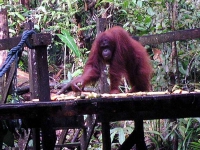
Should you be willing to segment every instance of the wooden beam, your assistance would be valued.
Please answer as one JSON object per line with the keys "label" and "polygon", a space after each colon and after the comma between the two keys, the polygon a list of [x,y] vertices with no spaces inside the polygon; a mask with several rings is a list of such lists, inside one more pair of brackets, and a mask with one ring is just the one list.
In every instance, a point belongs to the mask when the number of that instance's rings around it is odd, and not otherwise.
{"label": "wooden beam", "polygon": [[200,38],[200,28],[198,28],[194,29],[182,30],[171,32],[160,34],[151,35],[143,36],[139,37],[139,40],[142,45],[148,45],[159,44],[169,42],[185,40],[190,40]]}
{"label": "wooden beam", "polygon": [[[169,42],[184,40],[188,40],[200,38],[200,28],[198,28],[194,29],[182,30],[177,31],[160,34],[150,35],[145,36],[137,37],[142,44],[143,45],[148,45],[159,44]],[[41,34],[33,34],[31,40],[32,38],[32,42],[33,46],[45,45],[49,45],[51,42],[51,35],[47,33],[45,34],[39,33]],[[0,50],[9,49],[13,48],[14,47],[20,42],[21,36],[12,38],[6,39],[4,39],[0,40]]]}
{"label": "wooden beam", "polygon": [[[40,33],[38,34],[33,34],[30,39],[30,44],[32,44],[34,46],[38,46],[47,45],[51,44],[51,34],[47,33]],[[7,39],[1,39],[0,42],[0,50],[12,49],[13,47],[17,46],[21,39],[21,36],[17,37],[15,37]]]}
{"label": "wooden beam", "polygon": [[6,103],[7,97],[9,93],[9,90],[12,84],[13,79],[16,69],[16,61],[15,59],[13,63],[12,63],[8,74],[7,77],[6,86],[5,84],[4,90],[2,94],[2,99],[1,103],[4,104],[2,103]]}
{"label": "wooden beam", "polygon": [[68,100],[64,101],[42,102],[26,103],[8,104],[0,105],[0,119],[28,118],[33,118],[40,117],[40,115],[45,113],[53,117],[61,117],[74,116],[88,114],[96,114],[100,116],[100,117],[97,119],[101,121],[101,117],[103,114],[103,118],[102,120],[106,121],[129,120],[134,120],[139,114],[142,120],[171,118],[196,117],[200,117],[200,93],[191,93],[187,94],[172,94],[148,96],[136,96],[124,98],[101,98],[82,100]]}

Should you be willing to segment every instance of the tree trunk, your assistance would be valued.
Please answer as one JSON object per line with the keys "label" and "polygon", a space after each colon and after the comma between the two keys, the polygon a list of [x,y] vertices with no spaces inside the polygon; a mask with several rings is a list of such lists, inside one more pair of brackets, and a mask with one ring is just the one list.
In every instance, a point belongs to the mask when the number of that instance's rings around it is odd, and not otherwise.
{"label": "tree trunk", "polygon": [[20,0],[20,3],[28,9],[29,9],[29,0]]}
{"label": "tree trunk", "polygon": [[[8,27],[7,14],[7,10],[5,9],[1,9],[0,14],[0,39],[5,39],[9,37]],[[0,65],[1,67],[4,62],[7,56],[7,52],[6,50],[2,50],[1,52],[0,50]],[[4,84],[5,78],[3,77],[1,78],[0,79],[0,92],[1,96],[0,99],[1,101],[2,97],[3,88],[2,88]]]}

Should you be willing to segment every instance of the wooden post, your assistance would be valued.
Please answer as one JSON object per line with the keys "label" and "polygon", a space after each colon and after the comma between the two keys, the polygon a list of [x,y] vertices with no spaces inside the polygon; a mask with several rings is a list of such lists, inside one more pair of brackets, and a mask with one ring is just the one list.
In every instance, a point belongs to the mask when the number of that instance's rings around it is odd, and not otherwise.
{"label": "wooden post", "polygon": [[[1,9],[0,14],[0,39],[4,39],[9,38],[8,25],[7,14],[7,10],[5,9]],[[0,99],[1,103],[4,103],[3,98],[3,97],[5,94],[6,93],[2,90],[4,90],[5,80],[5,76],[4,76],[0,78],[0,96],[1,94]],[[7,50],[2,50],[4,51],[0,51],[0,67],[1,67],[6,59],[7,55]]]}
{"label": "wooden post", "polygon": [[[110,131],[110,126],[108,121],[104,122],[102,122],[102,136],[103,146],[103,150],[111,150],[111,146]],[[108,76],[107,72],[107,68],[106,65],[103,65],[101,71],[102,69],[101,75],[100,82],[99,80],[99,85],[100,93],[109,93],[110,89],[109,90],[109,85],[107,81]],[[97,21],[97,34],[98,34],[105,31],[106,27],[106,18],[98,18]]]}
{"label": "wooden post", "polygon": [[[28,61],[29,61],[28,65],[29,71],[29,76],[30,90],[31,96],[30,94],[30,99],[37,99],[38,97],[38,86],[37,81],[38,83],[37,74],[37,64],[38,66],[36,59],[35,53],[35,49],[29,49],[27,48],[29,59]],[[31,21],[23,25],[26,27],[23,29],[27,30],[30,30],[34,28],[34,23],[32,23]]]}
{"label": "wooden post", "polygon": [[[40,43],[41,42],[41,46],[36,46],[35,48],[35,52],[37,67],[37,78],[39,101],[42,102],[50,102],[50,96],[49,77],[48,67],[47,56],[47,45],[42,45],[43,44],[45,39],[39,39]],[[40,114],[43,116],[41,122],[42,137],[42,141],[43,149],[46,150],[54,150],[56,140],[56,136],[55,131],[52,126],[52,118],[46,114]]]}
{"label": "wooden post", "polygon": [[88,115],[86,119],[85,120],[85,128],[83,128],[83,131],[81,139],[81,150],[87,150],[88,148],[89,143],[92,135],[94,131],[94,128],[96,124],[96,115]]}
{"label": "wooden post", "polygon": [[[30,84],[31,98],[39,98],[40,103],[41,102],[46,102],[50,101],[50,97],[49,76],[48,68],[47,55],[47,45],[44,44],[45,39],[42,39],[42,37],[38,37],[39,39],[34,38],[34,40],[38,42],[38,46],[35,46],[35,50],[32,50],[32,52],[30,52],[30,61],[29,65],[30,73]],[[56,140],[56,136],[55,131],[52,126],[52,121],[51,117],[46,114],[41,114],[42,118],[41,120],[42,140],[43,149],[46,150],[54,150],[54,148]],[[39,132],[40,132],[39,128],[35,128],[34,130],[33,128],[34,144],[34,148],[35,150],[40,149],[40,136]],[[33,23],[29,22],[25,27],[30,28],[28,29],[33,28]]]}
{"label": "wooden post", "polygon": [[[99,84],[99,93],[109,93],[110,89],[109,90],[109,85],[107,81],[108,75],[107,70],[108,70],[106,65],[103,65],[101,70],[102,70],[100,79]],[[104,18],[98,18],[97,21],[97,34],[98,34],[105,31],[106,27],[106,19]]]}
{"label": "wooden post", "polygon": [[105,121],[107,122],[102,122],[102,136],[103,146],[103,150],[111,150],[111,146],[110,131],[110,126],[109,122]]}
{"label": "wooden post", "polygon": [[137,117],[134,121],[135,123],[135,128],[134,130],[124,142],[119,148],[118,150],[130,150],[136,143],[136,150],[147,150],[147,148],[144,140],[144,136],[143,121],[144,120],[139,117],[139,113]]}
{"label": "wooden post", "polygon": [[[30,99],[37,99],[38,97],[38,86],[37,82],[38,84],[37,71],[37,63],[35,55],[35,49],[28,49],[27,47],[28,54],[29,58],[28,56],[28,61],[29,75],[30,91],[31,95],[30,93]],[[33,149],[35,150],[40,149],[40,129],[38,128],[34,128],[32,129],[33,139]],[[24,24],[24,29],[26,30],[30,30],[34,28],[34,22],[33,24],[30,20],[28,23]]]}
{"label": "wooden post", "polygon": [[35,47],[35,52],[37,67],[37,76],[38,82],[37,80],[38,89],[38,93],[39,101],[42,102],[46,102],[50,101],[50,95],[49,78],[48,66],[47,57],[47,46],[39,46]]}
{"label": "wooden post", "polygon": [[105,31],[106,29],[106,18],[97,18],[97,35],[100,33]]}
{"label": "wooden post", "polygon": [[[8,27],[7,14],[7,10],[5,9],[1,9],[0,14],[0,39],[3,39],[8,38]],[[3,141],[5,134],[6,136],[7,130],[8,129],[5,129],[4,125],[2,124],[4,124],[2,120],[0,120],[0,149],[2,149]],[[3,94],[3,89],[5,80],[4,76],[0,78],[0,103],[4,103],[3,98],[2,100]],[[0,62],[1,60],[0,65],[1,66],[4,62],[5,60],[7,55],[7,51],[5,50],[1,51],[0,52],[0,57],[1,55]]]}
{"label": "wooden post", "polygon": [[139,118],[137,118],[133,121],[135,121],[135,125],[136,137],[137,135],[136,140],[136,150],[147,150],[147,148],[144,139],[145,141],[144,136],[144,132],[143,123],[143,119],[142,119],[138,117]]}

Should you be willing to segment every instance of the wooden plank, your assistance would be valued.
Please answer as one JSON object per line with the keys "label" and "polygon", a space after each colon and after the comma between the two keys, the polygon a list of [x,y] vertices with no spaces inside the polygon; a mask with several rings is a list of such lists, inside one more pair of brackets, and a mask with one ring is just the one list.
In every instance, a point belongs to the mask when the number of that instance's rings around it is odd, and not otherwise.
{"label": "wooden plank", "polygon": [[[0,39],[4,39],[9,37],[8,19],[7,18],[7,9],[5,9],[1,8],[0,13],[0,21],[1,19],[0,24]],[[0,100],[2,100],[2,98],[4,91],[3,92],[4,87],[5,83],[4,85],[6,79],[4,75],[3,77],[0,78],[0,93],[1,97]],[[1,67],[6,59],[7,55],[7,50],[2,50],[4,51],[0,51],[0,65]]]}
{"label": "wooden plank", "polygon": [[23,137],[20,136],[18,140],[18,145],[20,150],[26,150],[27,148],[30,137],[30,129],[27,129],[27,134],[25,130],[24,135]]}
{"label": "wooden plank", "polygon": [[144,36],[139,37],[139,40],[142,45],[148,45],[159,44],[169,42],[185,40],[190,40],[200,38],[200,28],[195,28],[197,29],[180,30],[172,32],[165,33],[161,34],[150,35]]}
{"label": "wooden plank", "polygon": [[134,130],[119,148],[118,150],[130,150],[136,143],[136,149],[139,150],[147,150],[147,148],[145,142],[144,135],[143,120],[139,118],[141,117],[139,115],[138,118],[134,120],[135,124],[135,126]]}
{"label": "wooden plank", "polygon": [[[102,69],[100,79],[98,84],[98,88],[97,91],[99,91],[101,93],[108,93],[110,92],[110,88],[108,82],[108,74],[106,70],[107,70],[107,69],[106,65],[102,65],[104,66],[101,66],[101,71]],[[97,35],[104,31],[105,31],[106,27],[106,18],[97,18]]]}
{"label": "wooden plank", "polygon": [[[45,44],[44,43],[44,39],[39,39],[40,43],[38,44],[42,44],[39,46],[35,46],[35,54],[37,66],[37,77],[38,93],[39,101],[42,102],[50,102],[50,96],[49,77],[47,57],[47,45]],[[52,124],[53,120],[53,119],[48,112],[43,112],[41,115],[40,122],[41,120],[42,139],[43,150],[54,150],[56,139],[56,134]],[[43,44],[45,45],[41,46]]]}
{"label": "wooden plank", "polygon": [[87,150],[89,145],[90,140],[94,131],[95,126],[97,122],[96,121],[96,115],[88,115],[85,121],[85,128],[83,128],[83,130],[81,138],[81,150]]}
{"label": "wooden plank", "polygon": [[61,144],[63,145],[59,144],[55,145],[56,148],[62,148],[66,147],[72,149],[76,148],[80,146],[80,143],[76,142],[77,143],[73,143]]}
{"label": "wooden plank", "polygon": [[52,40],[51,35],[50,33],[39,33],[37,34],[33,34],[31,39],[32,41],[32,45],[35,46],[45,46],[50,45]]}
{"label": "wooden plank", "polygon": [[[17,104],[8,104],[0,105],[0,119],[7,118],[5,119],[14,118],[31,118],[40,117],[40,114],[50,114],[52,117],[73,116],[88,114],[94,114],[103,115],[103,119],[112,121],[121,120],[134,120],[139,114],[142,119],[150,119],[171,118],[194,117],[200,117],[200,93],[190,93],[188,94],[174,94],[143,96],[136,96],[125,98],[100,98],[84,100],[70,100],[64,101],[44,102],[40,102]],[[101,117],[97,119],[101,121]]]}
{"label": "wooden plank", "polygon": [[[34,46],[38,46],[47,45],[51,44],[51,34],[47,33],[40,33],[38,34],[33,34],[30,38],[30,44],[32,44]],[[13,47],[17,46],[21,39],[21,36],[17,37],[15,37],[7,39],[1,39],[0,42],[0,50],[12,49]]]}
{"label": "wooden plank", "polygon": [[[184,40],[188,40],[200,38],[200,28],[195,28],[197,29],[179,30],[177,31],[160,34],[150,35],[145,36],[137,37],[142,44],[145,45],[159,44],[169,42]],[[51,42],[51,35],[48,33],[42,34],[44,33],[39,33],[41,34],[33,34],[31,38],[30,38],[32,42],[33,46],[45,45],[49,45]],[[17,37],[16,37],[8,39],[4,39],[0,40],[0,50],[10,49],[14,47],[20,42],[21,36]]]}
{"label": "wooden plank", "polygon": [[[27,47],[28,53],[28,62],[29,76],[30,92],[30,98],[33,99],[37,99],[38,97],[38,86],[37,82],[38,84],[37,71],[37,67],[38,63],[36,61],[35,49],[28,49]],[[34,128],[32,129],[33,141],[33,149],[35,150],[40,149],[40,128]],[[34,23],[30,21],[24,24],[24,30],[30,30],[34,28]]]}
{"label": "wooden plank", "polygon": [[66,139],[66,136],[68,132],[68,129],[64,130],[62,130],[60,135],[57,137],[58,141],[56,145],[55,146],[55,147],[59,145],[60,145],[62,146],[55,149],[56,150],[63,150],[61,148],[65,147],[63,145]]}
{"label": "wooden plank", "polygon": [[[29,77],[30,93],[31,93],[30,98],[33,99],[38,99],[38,83],[37,70],[37,66],[38,64],[36,60],[35,50],[33,49],[29,51],[28,52],[28,61]],[[29,91],[29,88],[28,89]]]}
{"label": "wooden plank", "polygon": [[48,66],[47,57],[47,46],[39,46],[35,47],[35,53],[37,65],[37,79],[38,91],[39,101],[41,102],[50,101],[50,95],[49,78]]}
{"label": "wooden plank", "polygon": [[2,99],[1,103],[4,104],[2,103],[6,103],[7,96],[8,96],[9,89],[11,86],[11,82],[12,84],[13,79],[16,69],[16,60],[11,64],[10,68],[6,83],[6,84],[3,90]]}
{"label": "wooden plank", "polygon": [[1,39],[0,42],[0,50],[4,50],[13,48],[13,47],[17,46],[17,45],[20,41],[21,37],[16,37],[12,38],[6,39]]}
{"label": "wooden plank", "polygon": [[107,122],[103,121],[102,124],[102,138],[103,146],[103,150],[111,150],[111,145],[110,130],[110,126],[109,122]]}

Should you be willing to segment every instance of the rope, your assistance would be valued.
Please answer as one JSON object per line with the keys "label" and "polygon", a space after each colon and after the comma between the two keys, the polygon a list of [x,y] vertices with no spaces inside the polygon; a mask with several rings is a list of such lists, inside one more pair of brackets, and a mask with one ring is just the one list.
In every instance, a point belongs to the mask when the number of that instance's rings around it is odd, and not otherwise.
{"label": "rope", "polygon": [[25,43],[28,48],[32,49],[33,47],[29,44],[28,39],[29,36],[35,33],[37,33],[33,30],[27,30],[23,32],[21,40],[18,45],[10,50],[5,61],[0,70],[0,77],[2,77],[7,71],[10,67],[14,60],[18,57],[19,57],[20,53],[22,53],[23,49],[22,47],[24,43]]}

